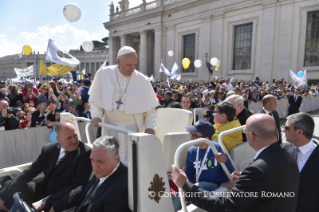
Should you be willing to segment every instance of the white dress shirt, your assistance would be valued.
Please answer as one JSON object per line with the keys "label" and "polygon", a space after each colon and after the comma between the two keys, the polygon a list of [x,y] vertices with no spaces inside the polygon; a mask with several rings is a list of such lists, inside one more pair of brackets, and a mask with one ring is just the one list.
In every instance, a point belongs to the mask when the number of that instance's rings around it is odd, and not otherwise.
{"label": "white dress shirt", "polygon": [[270,146],[269,144],[268,146],[266,146],[257,151],[255,156],[254,159],[255,161],[256,159],[262,151],[266,148]]}
{"label": "white dress shirt", "polygon": [[317,146],[313,141],[311,141],[306,144],[300,147],[298,147],[300,151],[299,150],[297,161],[297,163],[299,170],[300,173],[305,164],[314,150]]}

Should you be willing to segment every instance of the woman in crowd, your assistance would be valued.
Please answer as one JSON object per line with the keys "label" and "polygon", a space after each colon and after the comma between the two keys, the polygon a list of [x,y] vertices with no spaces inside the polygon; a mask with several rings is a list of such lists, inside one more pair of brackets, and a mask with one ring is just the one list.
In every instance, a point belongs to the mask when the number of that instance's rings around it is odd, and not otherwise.
{"label": "woman in crowd", "polygon": [[30,104],[28,103],[24,103],[21,108],[27,115],[28,109],[30,106]]}
{"label": "woman in crowd", "polygon": [[39,92],[40,94],[45,96],[48,97],[48,91],[47,84],[46,83],[42,84],[39,88]]}
{"label": "woman in crowd", "polygon": [[48,86],[47,87],[52,89],[55,96],[58,97],[60,94],[60,92],[58,91],[56,83],[53,81],[49,81]]}
{"label": "woman in crowd", "polygon": [[38,103],[37,110],[34,112],[33,112],[31,120],[31,127],[41,126],[45,126],[49,115],[51,114],[54,115],[55,113],[55,108],[50,108],[47,104],[47,98],[43,95],[39,95],[38,98]]}
{"label": "woman in crowd", "polygon": [[22,101],[23,103],[23,99],[22,94],[23,93],[19,92],[19,88],[18,86],[14,84],[10,84],[7,89],[7,93],[8,93],[7,97],[9,98],[10,102],[9,107],[16,107],[16,102],[18,101]]}

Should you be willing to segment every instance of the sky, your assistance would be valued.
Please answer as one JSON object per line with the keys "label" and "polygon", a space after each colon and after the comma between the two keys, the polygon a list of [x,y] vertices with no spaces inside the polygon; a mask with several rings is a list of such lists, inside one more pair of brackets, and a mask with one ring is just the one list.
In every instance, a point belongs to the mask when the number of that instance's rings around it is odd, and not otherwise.
{"label": "sky", "polygon": [[[85,41],[97,40],[102,41],[101,39],[108,36],[108,32],[102,24],[109,21],[109,6],[113,1],[116,8],[119,0],[114,1],[110,0],[71,0],[73,1],[59,0],[48,1],[40,0],[0,0],[0,57],[8,55],[17,54],[22,52],[22,48],[25,44],[31,46],[32,50],[43,54],[46,51],[49,39],[53,40],[60,46],[66,50],[75,49],[79,49],[82,43]],[[63,15],[63,7],[70,3],[77,4],[81,10],[81,17],[78,21],[70,23]],[[130,0],[130,8],[141,4],[143,0]]]}

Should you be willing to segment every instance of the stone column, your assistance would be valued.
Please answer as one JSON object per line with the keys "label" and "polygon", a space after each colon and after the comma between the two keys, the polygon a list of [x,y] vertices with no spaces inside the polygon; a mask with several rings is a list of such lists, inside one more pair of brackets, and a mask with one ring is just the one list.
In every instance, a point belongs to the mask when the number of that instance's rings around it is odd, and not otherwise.
{"label": "stone column", "polygon": [[121,42],[120,40],[121,44],[121,47],[126,46],[126,41],[127,35],[122,35],[120,36]]}
{"label": "stone column", "polygon": [[279,31],[277,39],[278,41],[277,49],[275,59],[276,57],[277,61],[274,73],[275,74],[271,77],[274,79],[279,79],[280,77],[284,77],[285,79],[289,79],[289,74],[288,70],[290,69],[290,61],[291,48],[292,32],[293,28],[294,2],[291,0],[292,1],[287,1],[281,2],[280,8],[279,27]]}
{"label": "stone column", "polygon": [[276,2],[271,2],[273,3],[265,4],[267,3],[262,3],[264,8],[263,12],[262,23],[262,34],[260,52],[259,54],[261,55],[260,62],[260,68],[258,69],[259,73],[255,72],[255,76],[258,76],[265,81],[273,79],[272,78],[273,53],[274,51],[274,42],[275,24],[276,10],[275,5],[276,7]]}
{"label": "stone column", "polygon": [[114,56],[114,46],[115,48],[114,43],[114,38],[111,36],[109,36],[108,45],[109,43],[109,61],[110,65],[111,65],[115,64],[115,60],[116,58]]}
{"label": "stone column", "polygon": [[162,58],[162,29],[160,28],[156,29],[155,30],[155,42],[154,66],[154,75],[153,75],[155,80],[160,80],[160,74],[159,70]]}
{"label": "stone column", "polygon": [[146,75],[147,71],[147,61],[148,57],[147,48],[147,33],[146,31],[142,31],[141,33],[140,31],[140,47],[139,60],[139,64],[140,72]]}
{"label": "stone column", "polygon": [[[165,59],[167,60],[163,61],[164,66],[169,70],[172,68],[175,61],[180,61],[180,63],[177,65],[181,67],[181,71],[182,73],[181,60],[182,62],[183,57],[183,53],[181,49],[177,52],[175,50],[175,29],[174,25],[169,25],[171,26],[167,26],[166,37],[165,35],[166,43],[166,49],[164,50],[164,54],[163,56],[167,58]],[[171,49],[174,53],[175,54],[171,57],[172,56],[168,56],[167,52],[170,51]],[[163,73],[162,75],[161,73],[162,80],[166,80],[167,76]]]}
{"label": "stone column", "polygon": [[133,47],[133,37],[129,35],[128,35],[126,39],[127,42],[126,43],[127,46]]}
{"label": "stone column", "polygon": [[198,78],[206,81],[210,79],[210,75],[208,70],[206,66],[205,59],[206,59],[205,56],[207,52],[209,56],[210,55],[211,45],[211,20],[212,16],[211,15],[207,15],[209,16],[202,17],[201,30],[199,41],[199,45],[198,58],[199,59],[202,61],[202,65],[200,68],[196,68],[195,66],[195,71],[197,71],[197,74]]}
{"label": "stone column", "polygon": [[[218,71],[213,70],[213,76],[221,76],[222,69],[223,63],[225,68],[225,66],[227,61],[223,61],[222,57],[223,47],[223,30],[224,32],[223,25],[223,13],[219,13],[217,14],[213,14],[213,26],[212,33],[213,31],[212,48],[212,52],[206,52],[208,53],[208,57],[207,59],[209,63],[210,61],[210,59],[214,57],[218,58],[221,62],[220,66]],[[206,67],[206,61],[203,65]],[[225,37],[225,41],[227,40]],[[208,72],[207,68],[206,69]]]}

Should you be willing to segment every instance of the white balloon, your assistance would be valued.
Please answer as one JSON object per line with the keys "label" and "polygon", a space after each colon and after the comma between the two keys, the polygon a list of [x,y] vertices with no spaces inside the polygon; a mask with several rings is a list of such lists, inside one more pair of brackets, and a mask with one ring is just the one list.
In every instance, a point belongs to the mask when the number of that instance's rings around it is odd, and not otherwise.
{"label": "white balloon", "polygon": [[212,66],[216,66],[218,62],[218,59],[215,57],[211,59],[210,62]]}
{"label": "white balloon", "polygon": [[63,12],[64,16],[68,21],[73,22],[78,21],[80,19],[81,15],[81,10],[78,5],[74,4],[75,3],[72,3],[68,4],[64,7]]}
{"label": "white balloon", "polygon": [[175,55],[174,54],[174,53],[171,49],[169,52],[168,50],[168,55],[171,56]]}
{"label": "white balloon", "polygon": [[94,46],[93,42],[91,41],[84,41],[82,44],[82,46],[83,50],[87,52],[91,52],[93,50]]}
{"label": "white balloon", "polygon": [[202,61],[198,59],[199,60],[195,60],[194,62],[194,66],[197,68],[200,68],[202,65]]}

